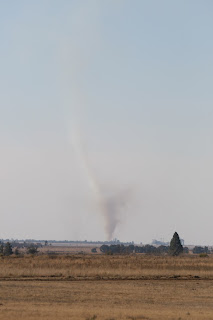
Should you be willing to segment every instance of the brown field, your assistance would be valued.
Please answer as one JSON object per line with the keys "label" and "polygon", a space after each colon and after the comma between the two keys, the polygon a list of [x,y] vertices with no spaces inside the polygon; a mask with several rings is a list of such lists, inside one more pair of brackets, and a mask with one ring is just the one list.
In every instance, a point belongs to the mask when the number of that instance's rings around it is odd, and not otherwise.
{"label": "brown field", "polygon": [[66,246],[62,244],[63,245],[57,245],[45,246],[41,248],[39,248],[39,252],[46,254],[56,253],[57,254],[65,254],[63,253],[70,254],[80,254],[82,253],[87,254],[91,254],[91,249],[95,247],[97,248],[98,253],[100,253],[99,246],[81,244],[75,245],[77,244],[70,244],[66,245]]}
{"label": "brown field", "polygon": [[172,257],[160,257],[142,255],[122,256],[90,255],[39,255],[41,256],[7,257],[0,257],[0,319],[30,319],[81,319],[87,320],[102,319],[106,320],[129,319],[163,319],[174,319],[178,320],[189,319],[213,319],[213,256],[203,258],[198,256]]}

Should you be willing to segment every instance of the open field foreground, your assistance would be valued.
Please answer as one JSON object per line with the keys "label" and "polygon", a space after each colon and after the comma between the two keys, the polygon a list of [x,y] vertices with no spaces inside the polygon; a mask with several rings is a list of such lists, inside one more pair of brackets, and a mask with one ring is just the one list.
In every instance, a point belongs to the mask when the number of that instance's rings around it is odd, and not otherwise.
{"label": "open field foreground", "polygon": [[137,280],[129,281],[125,280],[121,281],[116,280],[105,281],[54,281],[50,282],[38,281],[4,281],[0,282],[0,319],[5,319],[9,320],[14,319],[49,319],[54,320],[59,319],[102,319],[106,320],[119,319],[154,319],[158,320],[175,319],[191,319],[196,320],[213,319],[213,281],[207,281],[203,280],[197,281],[148,280],[141,281]]}
{"label": "open field foreground", "polygon": [[0,319],[10,320],[15,319],[49,319],[54,320],[59,319],[77,319],[88,320],[101,319],[105,320],[130,319],[153,319],[164,320],[169,319],[178,320],[189,319],[198,320],[213,319],[213,257],[209,256],[204,258],[196,256],[174,257],[160,257],[141,255],[131,256],[81,255],[66,255],[52,256],[40,255],[42,256],[6,257],[0,257]]}

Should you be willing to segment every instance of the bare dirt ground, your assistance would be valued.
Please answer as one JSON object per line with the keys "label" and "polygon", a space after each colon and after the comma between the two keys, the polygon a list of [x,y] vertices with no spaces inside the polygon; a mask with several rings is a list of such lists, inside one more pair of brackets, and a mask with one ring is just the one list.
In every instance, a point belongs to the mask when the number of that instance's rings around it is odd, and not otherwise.
{"label": "bare dirt ground", "polygon": [[73,319],[92,320],[96,319],[111,320],[126,319],[181,320],[185,319],[202,320],[213,319],[213,257],[186,256],[180,257],[135,255],[131,256],[81,255],[65,255],[42,255],[38,256],[0,257],[0,319],[8,320],[61,319]]}

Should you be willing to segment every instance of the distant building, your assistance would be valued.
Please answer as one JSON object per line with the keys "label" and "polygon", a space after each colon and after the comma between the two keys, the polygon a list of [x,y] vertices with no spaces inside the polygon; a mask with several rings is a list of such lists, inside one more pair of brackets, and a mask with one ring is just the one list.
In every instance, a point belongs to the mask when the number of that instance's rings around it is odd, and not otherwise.
{"label": "distant building", "polygon": [[158,246],[163,245],[164,246],[168,246],[169,244],[169,242],[165,242],[161,240],[159,240],[153,239],[152,241],[152,245]]}
{"label": "distant building", "polygon": [[[162,245],[167,246],[169,246],[169,242],[164,242],[163,240],[159,240],[153,239],[152,241],[152,245],[158,246]],[[180,239],[180,241],[182,245],[183,247],[184,245],[184,239]]]}

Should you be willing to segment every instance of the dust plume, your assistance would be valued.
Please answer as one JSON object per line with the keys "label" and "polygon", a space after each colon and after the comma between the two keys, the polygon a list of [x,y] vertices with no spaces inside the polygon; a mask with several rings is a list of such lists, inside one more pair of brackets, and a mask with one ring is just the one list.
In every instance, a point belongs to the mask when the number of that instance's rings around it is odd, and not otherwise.
{"label": "dust plume", "polygon": [[102,200],[103,204],[102,209],[103,215],[105,219],[105,227],[107,235],[109,240],[112,240],[114,235],[115,230],[120,220],[119,218],[121,214],[121,212],[124,208],[128,199],[129,193],[130,192],[126,190],[109,196],[102,194]]}
{"label": "dust plume", "polygon": [[105,230],[108,240],[112,240],[117,226],[120,220],[119,219],[122,210],[125,206],[129,196],[129,190],[125,190],[118,192],[108,192],[103,188],[98,180],[94,170],[93,170],[88,158],[88,154],[80,134],[79,131],[75,130],[72,135],[72,145],[80,161],[81,166],[84,172],[89,186],[92,191],[94,198],[94,200],[97,205],[99,211],[103,218],[104,218]]}
{"label": "dust plume", "polygon": [[97,175],[89,159],[87,149],[84,143],[79,125],[84,127],[84,118],[91,106],[91,103],[87,93],[87,88],[84,83],[84,78],[88,76],[88,68],[92,66],[96,58],[101,45],[101,24],[100,20],[102,7],[99,2],[95,1],[92,5],[86,2],[79,5],[73,16],[72,25],[74,32],[71,39],[68,37],[64,39],[61,51],[62,55],[60,61],[62,68],[62,84],[64,116],[68,134],[70,137],[70,121],[72,130],[71,135],[72,146],[79,160],[79,164],[91,191],[94,202],[104,220],[105,230],[108,240],[112,239],[119,221],[119,217],[127,199],[127,191],[113,190],[113,188],[106,187],[102,180]]}

